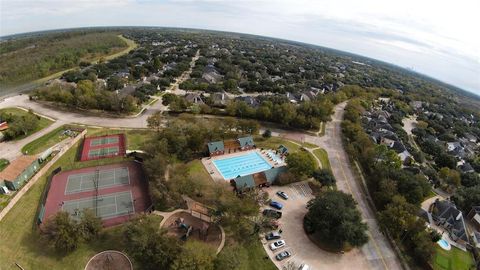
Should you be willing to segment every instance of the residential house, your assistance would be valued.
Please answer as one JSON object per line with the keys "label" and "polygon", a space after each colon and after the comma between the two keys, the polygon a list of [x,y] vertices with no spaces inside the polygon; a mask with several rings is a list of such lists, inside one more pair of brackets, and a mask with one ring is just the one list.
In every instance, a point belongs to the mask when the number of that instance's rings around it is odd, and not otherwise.
{"label": "residential house", "polygon": [[258,101],[256,97],[248,96],[240,96],[234,99],[237,101],[242,101],[246,103],[248,105],[252,107],[256,108],[260,106],[260,102]]}
{"label": "residential house", "polygon": [[468,238],[465,223],[463,217],[462,212],[456,208],[455,204],[449,201],[437,199],[433,204],[432,211],[431,210],[432,217],[436,225],[444,228],[448,233],[451,239],[461,246],[466,246],[468,242]]}
{"label": "residential house", "polygon": [[202,79],[203,79],[209,83],[213,84],[218,82],[222,80],[223,79],[223,75],[221,75],[213,65],[207,65],[204,70],[202,75]]}
{"label": "residential house", "polygon": [[467,219],[470,220],[476,229],[476,230],[480,231],[480,206],[473,206],[472,208],[467,215]]}
{"label": "residential house", "polygon": [[219,106],[223,106],[227,105],[228,101],[230,101],[230,99],[227,92],[223,91],[222,92],[218,92],[211,94],[211,98],[214,105]]}
{"label": "residential house", "polygon": [[201,104],[205,104],[203,100],[202,95],[197,93],[187,93],[185,96],[185,100],[186,100],[191,103],[201,105]]}

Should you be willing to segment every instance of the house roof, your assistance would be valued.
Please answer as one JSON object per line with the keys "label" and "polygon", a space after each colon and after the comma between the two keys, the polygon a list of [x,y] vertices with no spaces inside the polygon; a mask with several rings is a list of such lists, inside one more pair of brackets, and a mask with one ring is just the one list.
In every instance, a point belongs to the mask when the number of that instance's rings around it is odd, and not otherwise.
{"label": "house roof", "polygon": [[266,177],[268,182],[271,183],[272,183],[276,180],[280,173],[286,172],[287,168],[286,166],[282,166],[280,167],[272,168],[268,170],[264,171]]}
{"label": "house roof", "polygon": [[248,137],[244,137],[238,138],[238,141],[240,145],[240,147],[250,146],[254,146],[254,142],[252,137],[250,136],[246,136]]}
{"label": "house roof", "polygon": [[37,159],[36,155],[31,155],[26,156],[22,156],[11,162],[4,170],[0,172],[0,180],[7,180],[12,181],[16,179],[21,173]]}
{"label": "house roof", "polygon": [[208,145],[209,153],[212,153],[216,151],[224,151],[224,145],[223,141],[216,141],[214,142],[209,142]]}
{"label": "house roof", "polygon": [[443,222],[447,225],[442,225],[445,227],[449,227],[450,232],[458,238],[464,241],[468,242],[468,238],[466,233],[466,229],[462,213],[456,207],[452,202],[444,200],[441,201],[437,199],[434,203],[434,211],[432,211],[432,216],[438,221]]}

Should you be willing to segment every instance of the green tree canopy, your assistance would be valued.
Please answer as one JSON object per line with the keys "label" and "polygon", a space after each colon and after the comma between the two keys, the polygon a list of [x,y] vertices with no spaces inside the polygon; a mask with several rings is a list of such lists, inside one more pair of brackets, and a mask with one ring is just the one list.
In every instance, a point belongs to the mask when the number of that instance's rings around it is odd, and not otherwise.
{"label": "green tree canopy", "polygon": [[291,153],[287,156],[286,160],[289,171],[298,176],[311,176],[316,167],[315,165],[315,161],[311,154],[309,152],[305,151],[298,151],[300,152]]}
{"label": "green tree canopy", "polygon": [[354,246],[361,246],[368,241],[368,237],[366,233],[367,228],[367,224],[362,222],[361,214],[356,207],[356,203],[351,195],[338,191],[326,191],[314,199],[308,202],[308,212],[305,217],[304,221],[307,232],[311,234],[314,233],[322,241],[327,242],[333,246],[341,248],[346,244]]}

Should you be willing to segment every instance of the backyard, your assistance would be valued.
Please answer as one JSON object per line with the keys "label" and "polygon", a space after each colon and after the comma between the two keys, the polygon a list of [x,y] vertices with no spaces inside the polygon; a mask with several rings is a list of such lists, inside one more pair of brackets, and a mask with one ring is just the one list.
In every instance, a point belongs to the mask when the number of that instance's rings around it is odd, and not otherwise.
{"label": "backyard", "polygon": [[454,247],[449,251],[445,250],[436,244],[435,253],[433,257],[433,270],[466,270],[475,269],[473,259],[470,253],[459,249]]}

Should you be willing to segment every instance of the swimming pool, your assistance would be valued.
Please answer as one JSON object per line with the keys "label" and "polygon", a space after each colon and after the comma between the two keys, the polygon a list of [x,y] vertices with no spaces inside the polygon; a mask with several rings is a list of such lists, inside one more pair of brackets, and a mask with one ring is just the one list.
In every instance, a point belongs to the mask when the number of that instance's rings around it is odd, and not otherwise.
{"label": "swimming pool", "polygon": [[232,179],[241,176],[249,175],[258,172],[264,171],[271,168],[271,166],[259,153],[255,152],[250,152],[240,156],[236,156],[222,159],[214,160],[213,163],[224,179]]}
{"label": "swimming pool", "polygon": [[443,239],[441,239],[436,243],[445,250],[450,250],[451,248],[451,247],[450,243],[446,240],[442,238]]}

